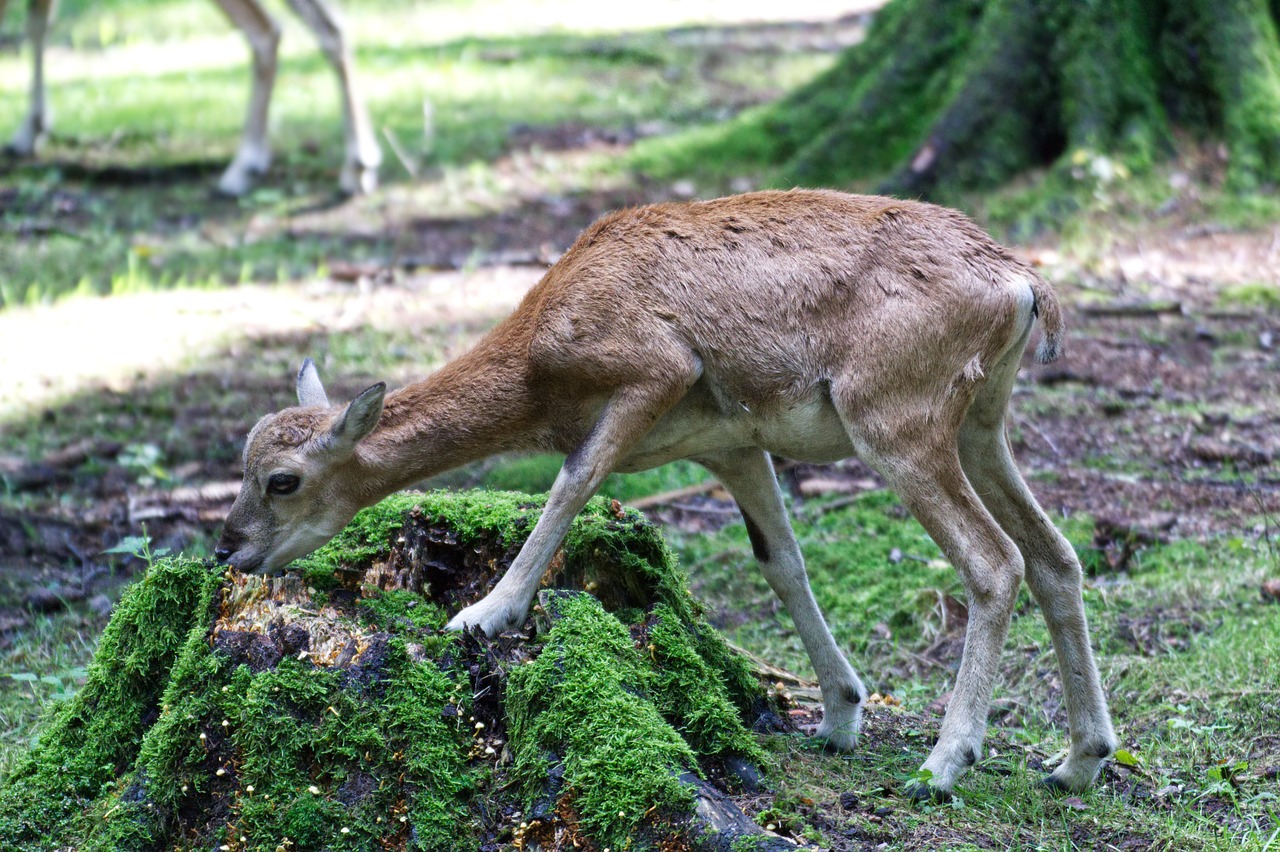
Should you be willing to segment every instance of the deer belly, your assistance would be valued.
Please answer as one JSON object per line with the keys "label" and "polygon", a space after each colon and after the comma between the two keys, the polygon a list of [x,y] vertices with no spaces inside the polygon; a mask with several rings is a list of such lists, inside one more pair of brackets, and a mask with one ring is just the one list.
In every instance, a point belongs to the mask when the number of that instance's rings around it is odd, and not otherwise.
{"label": "deer belly", "polygon": [[810,398],[773,406],[766,412],[753,411],[741,404],[735,404],[736,411],[728,411],[695,393],[661,418],[654,427],[618,465],[618,470],[627,472],[652,468],[678,459],[693,458],[718,451],[756,446],[776,455],[801,461],[823,463],[845,458],[855,454],[851,442],[836,411],[824,393]]}
{"label": "deer belly", "polygon": [[849,457],[855,452],[848,434],[836,410],[824,395],[789,405],[751,418],[751,443],[781,457],[812,463],[826,463]]}

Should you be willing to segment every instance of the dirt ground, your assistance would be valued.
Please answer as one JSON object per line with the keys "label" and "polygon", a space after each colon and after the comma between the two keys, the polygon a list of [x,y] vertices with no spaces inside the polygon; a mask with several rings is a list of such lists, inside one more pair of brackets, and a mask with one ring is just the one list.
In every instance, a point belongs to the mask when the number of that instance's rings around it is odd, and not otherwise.
{"label": "dirt ground", "polygon": [[[37,417],[12,420],[9,446],[33,450],[0,458],[8,496],[0,507],[0,646],[7,647],[37,615],[75,604],[103,617],[140,560],[102,554],[103,549],[144,528],[161,548],[209,547],[237,492],[242,439],[258,415],[288,402],[287,376],[305,351],[332,334],[372,325],[387,333],[436,334],[441,358],[456,354],[513,304],[598,210],[635,199],[612,195],[499,215],[483,223],[495,263],[458,271],[448,257],[475,257],[476,221],[421,222],[410,250],[443,270],[412,269],[402,262],[334,269],[331,280],[284,288],[245,288],[197,294],[151,294],[7,315],[0,359],[23,399],[41,401]],[[1017,457],[1042,502],[1054,514],[1086,513],[1098,520],[1098,553],[1118,568],[1144,542],[1237,533],[1269,535],[1280,510],[1280,321],[1273,312],[1222,307],[1218,292],[1242,279],[1276,275],[1277,234],[1185,234],[1144,235],[1142,248],[1122,245],[1084,271],[1046,245],[1019,250],[1057,282],[1070,308],[1067,355],[1052,365],[1027,364],[1016,392],[1010,431]],[[850,794],[834,803],[801,806],[798,812],[842,849],[867,849],[893,838],[913,848],[976,838],[934,836],[939,829]],[[799,507],[805,500],[878,488],[876,473],[855,459],[829,466],[780,464],[781,479]],[[648,511],[661,522],[691,532],[719,526],[738,517],[724,492],[709,490],[656,504]],[[49,323],[78,330],[93,350],[92,329],[108,328],[99,359],[52,356],[42,370],[13,371],[22,349],[49,332]],[[162,482],[149,483],[134,441],[163,434],[184,436]],[[866,724],[875,742],[893,742],[931,722],[911,714],[874,712]],[[192,347],[210,353],[193,371],[165,372],[163,352],[172,347]],[[1139,836],[1104,838],[1081,835],[1081,845],[1114,841],[1121,848],[1146,848]],[[749,817],[770,806],[770,797],[742,794],[736,800]],[[336,377],[335,394],[357,392],[366,376]],[[407,362],[389,379],[402,382],[421,372],[421,365]],[[1201,277],[1215,254],[1226,273],[1213,281]],[[145,334],[149,316],[167,316],[162,334]],[[792,720],[801,728],[816,721],[803,706]],[[1123,270],[1129,256],[1154,257],[1160,260]],[[849,831],[849,814],[860,814],[864,827]],[[238,369],[250,357],[264,369]],[[80,383],[92,391],[67,396]],[[538,226],[521,229],[523,216]]]}
{"label": "dirt ground", "polygon": [[[74,301],[55,308],[8,313],[0,354],[13,398],[45,403],[38,418],[16,419],[7,427],[32,454],[0,457],[9,496],[0,507],[0,563],[4,576],[0,629],[20,627],[30,612],[94,597],[130,570],[99,553],[145,524],[153,540],[175,547],[213,538],[236,492],[241,441],[256,417],[288,401],[282,377],[316,336],[371,325],[387,331],[441,334],[443,355],[455,354],[506,310],[597,212],[637,201],[634,191],[545,204],[481,220],[417,222],[413,246],[386,264],[333,268],[331,280],[296,287]],[[1280,509],[1280,318],[1263,310],[1221,307],[1220,291],[1237,281],[1277,276],[1280,233],[1151,233],[1095,262],[1087,274],[1047,246],[1021,250],[1055,280],[1071,308],[1067,354],[1053,365],[1027,365],[1016,392],[1010,429],[1017,458],[1050,512],[1090,514],[1118,536],[1192,537],[1240,531],[1262,533]],[[876,475],[856,459],[826,467],[803,465],[787,469],[782,478],[798,499],[875,487]],[[147,485],[125,440],[93,436],[95,431],[143,437],[159,430],[183,433],[188,444],[164,485]],[[38,368],[16,366],[35,341],[55,328],[78,336],[104,334],[104,340],[55,352]],[[209,367],[176,377],[157,370],[166,350],[183,347],[210,350]],[[477,241],[488,242],[496,263],[467,271],[439,271],[451,258],[475,256]],[[430,259],[434,271],[406,271],[404,255]],[[235,365],[248,357],[280,369],[242,371]],[[85,381],[95,391],[65,399],[70,386]],[[393,382],[419,374],[420,366],[407,362]],[[658,513],[676,524],[689,513],[670,511]],[[96,419],[111,428],[86,431],[83,423]],[[1088,301],[1078,295],[1083,280],[1089,284]],[[1112,291],[1099,300],[1100,281]],[[103,352],[86,362],[84,351]]]}

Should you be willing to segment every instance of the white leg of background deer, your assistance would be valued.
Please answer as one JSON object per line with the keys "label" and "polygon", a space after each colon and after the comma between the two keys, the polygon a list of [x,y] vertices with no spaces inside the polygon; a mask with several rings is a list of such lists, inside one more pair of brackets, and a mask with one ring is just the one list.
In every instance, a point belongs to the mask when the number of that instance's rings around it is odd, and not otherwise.
{"label": "white leg of background deer", "polygon": [[[257,0],[215,0],[232,24],[244,34],[252,54],[252,87],[243,136],[236,154],[218,182],[219,191],[231,195],[243,195],[269,167],[270,157],[268,112],[276,75],[280,28]],[[345,154],[339,180],[341,190],[355,195],[376,189],[381,154],[370,119],[356,89],[350,53],[336,11],[324,0],[289,0],[291,6],[313,33],[334,69],[338,80],[343,109]],[[21,156],[31,156],[50,125],[44,81],[44,54],[45,40],[54,0],[29,0],[27,32],[34,53],[29,112],[8,147],[11,152]]]}
{"label": "white leg of background deer", "polygon": [[717,201],[652,206],[612,214],[589,228],[516,309],[471,351],[426,379],[389,394],[376,384],[344,409],[331,408],[309,361],[298,377],[299,406],[261,419],[245,445],[245,482],[228,518],[216,555],[242,571],[275,572],[338,532],[360,508],[435,473],[506,450],[555,449],[568,455],[535,528],[513,564],[485,598],[455,614],[449,626],[497,633],[520,625],[572,519],[610,471],[643,469],[683,457],[697,460],[721,478],[740,505],[762,571],[792,615],[823,689],[824,721],[817,734],[841,749],[854,744],[866,690],[835,642],[814,600],[767,454],[827,462],[856,453],[878,470],[957,568],[968,594],[969,616],[964,653],[937,743],[924,763],[929,782],[912,786],[913,796],[946,796],[962,772],[980,759],[992,689],[1023,575],[1044,611],[1061,668],[1071,731],[1070,755],[1048,781],[1071,791],[1086,788],[1116,745],[1086,630],[1078,559],[1038,506],[1013,463],[1005,435],[1006,410],[1017,370],[1037,313],[1044,327],[1040,360],[1055,358],[1063,331],[1061,311],[1051,287],[958,213],[928,205],[828,192],[756,193]]}
{"label": "white leg of background deer", "polygon": [[351,59],[350,50],[336,11],[326,0],[289,0],[290,5],[298,16],[309,26],[337,75],[344,119],[344,159],[339,182],[345,192],[353,194],[367,193],[376,188],[378,168],[381,162],[381,150],[377,143],[371,122],[354,82],[354,65]]}
{"label": "white leg of background deer", "polygon": [[266,173],[271,161],[269,141],[268,113],[276,76],[278,45],[281,33],[279,25],[256,0],[214,0],[228,19],[245,37],[252,55],[252,88],[241,142],[233,159],[218,181],[218,188],[222,193],[235,196],[244,194],[253,186],[256,179]]}
{"label": "white leg of background deer", "polygon": [[[8,146],[9,151],[18,156],[29,156],[33,154],[47,132],[50,122],[50,115],[45,94],[44,73],[44,44],[55,0],[29,0],[26,24],[26,35],[32,46],[33,62],[28,111]],[[0,2],[0,20],[3,19],[4,4]]]}

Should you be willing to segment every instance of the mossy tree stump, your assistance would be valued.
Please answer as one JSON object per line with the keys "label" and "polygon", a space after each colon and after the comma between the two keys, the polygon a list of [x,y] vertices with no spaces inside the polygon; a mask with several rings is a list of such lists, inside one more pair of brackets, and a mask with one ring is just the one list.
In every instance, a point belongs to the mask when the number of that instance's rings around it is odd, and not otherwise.
{"label": "mossy tree stump", "polygon": [[301,573],[272,579],[226,573],[211,564],[178,558],[157,562],[122,600],[102,639],[85,688],[54,712],[39,742],[0,792],[0,833],[9,849],[142,850],[146,849],[313,850],[330,849],[791,848],[745,819],[720,790],[754,784],[766,759],[748,727],[775,721],[751,668],[705,623],[658,531],[640,516],[598,498],[579,518],[555,562],[527,632],[491,640],[441,631],[449,616],[484,593],[518,551],[541,505],[520,494],[401,494],[361,514],[336,540],[300,563]]}
{"label": "mossy tree stump", "polygon": [[[1139,166],[1171,151],[1175,128],[1226,143],[1230,182],[1243,189],[1280,182],[1280,8],[1274,0],[972,0],[892,0],[877,13],[865,41],[848,49],[828,72],[750,120],[760,125],[745,134],[767,149],[758,153],[782,167],[782,181],[810,185],[872,180],[891,193],[945,197],[947,190],[995,185],[1028,168],[1046,166],[1082,152],[1109,152]],[[740,149],[742,141],[726,140],[727,150]]]}

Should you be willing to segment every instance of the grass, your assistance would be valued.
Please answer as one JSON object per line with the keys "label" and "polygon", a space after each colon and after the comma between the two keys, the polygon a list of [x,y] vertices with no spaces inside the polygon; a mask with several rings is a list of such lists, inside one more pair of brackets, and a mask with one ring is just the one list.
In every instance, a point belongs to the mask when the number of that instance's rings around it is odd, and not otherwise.
{"label": "grass", "polygon": [[[113,294],[89,312],[145,306],[120,295],[183,288],[186,308],[165,307],[136,326],[155,338],[181,326],[180,310],[225,310],[213,302],[228,284],[310,281],[336,262],[395,258],[417,218],[485,216],[542,195],[574,195],[624,183],[642,166],[649,181],[691,181],[695,191],[720,191],[737,178],[766,183],[770,176],[731,162],[699,164],[685,155],[699,134],[714,134],[727,115],[814,75],[832,59],[823,50],[708,49],[705,43],[734,37],[729,27],[670,32],[717,4],[652,4],[644,9],[585,2],[347,2],[375,123],[395,136],[420,172],[412,182],[388,150],[384,189],[370,199],[333,205],[339,131],[330,75],[297,24],[288,23],[274,116],[278,161],[264,187],[240,201],[212,198],[208,189],[236,144],[248,85],[244,47],[207,2],[159,0],[142,13],[123,1],[65,0],[54,37],[51,92],[58,123],[45,160],[0,175],[0,310],[74,295]],[[1101,786],[1082,797],[1053,797],[1034,787],[1041,765],[1065,743],[1059,686],[1040,615],[1024,597],[1005,652],[988,755],[960,784],[957,806],[914,808],[896,796],[898,781],[919,765],[937,729],[928,705],[949,688],[954,660],[920,661],[946,627],[940,602],[961,589],[935,547],[889,495],[871,494],[848,506],[807,502],[793,511],[817,595],[834,630],[873,689],[902,701],[902,709],[874,707],[858,752],[849,757],[828,756],[800,737],[764,737],[784,780],[760,805],[758,820],[824,845],[847,833],[894,848],[1106,848],[1277,848],[1280,674],[1280,608],[1259,599],[1258,584],[1280,570],[1264,540],[1229,537],[1148,547],[1127,575],[1091,577],[1085,600],[1122,743],[1139,766],[1109,770]],[[174,337],[158,369],[123,361],[108,377],[69,370],[53,389],[35,386],[15,360],[0,391],[0,454],[32,459],[83,438],[124,442],[131,484],[180,485],[192,464],[234,477],[237,445],[254,416],[288,403],[290,373],[309,354],[339,374],[335,397],[383,377],[401,381],[439,364],[494,319],[480,311],[435,334],[439,316],[329,330],[281,313],[266,289],[242,291],[271,319],[272,335],[237,329],[223,337]],[[1085,266],[1149,222],[1246,228],[1274,223],[1277,200],[1221,191],[1221,165],[1190,145],[1172,162],[1102,182],[1091,170],[1031,176],[995,194],[960,201],[1007,237],[1025,238],[1057,228],[1064,248]],[[0,778],[43,728],[40,718],[57,695],[80,687],[105,619],[78,607],[4,634],[0,648]],[[753,566],[745,529],[734,523],[713,534],[676,536],[673,547],[732,642],[804,676],[809,667],[793,626]],[[560,460],[534,456],[472,467],[441,482],[538,491],[549,486]],[[601,492],[625,502],[701,480],[695,465],[609,479]],[[25,104],[26,54],[0,52],[0,137],[16,125]],[[651,138],[632,156],[613,145],[557,150],[557,133],[575,126]],[[1275,312],[1276,289],[1263,280],[1224,289],[1220,307]],[[95,498],[72,482],[55,496],[58,512],[84,513]],[[1099,401],[1041,388],[1034,399],[1073,414]],[[147,165],[160,166],[159,182],[133,186],[108,174]],[[76,357],[96,366],[130,343],[108,339]],[[52,511],[40,496],[5,494],[6,509]],[[1142,460],[1118,450],[1097,461],[1106,470],[1129,471]],[[1078,548],[1088,549],[1092,527],[1077,517],[1064,525]],[[16,34],[22,5],[11,3],[2,34]],[[423,99],[430,101],[432,136],[425,135]],[[55,351],[82,334],[65,328]]]}
{"label": "grass", "polygon": [[[0,305],[41,303],[70,293],[114,294],[145,289],[293,279],[314,275],[331,258],[384,257],[394,250],[393,227],[370,239],[353,239],[323,225],[299,235],[297,216],[331,205],[341,147],[340,109],[331,70],[296,23],[289,20],[271,113],[276,154],[270,180],[243,200],[212,198],[210,186],[237,146],[249,87],[245,47],[209,3],[177,0],[137,15],[126,5],[64,4],[51,40],[49,94],[56,126],[40,162],[16,167],[0,184],[9,197],[0,213],[0,249],[8,259],[0,279]],[[359,215],[402,221],[416,215],[471,214],[513,202],[499,164],[513,148],[513,133],[534,139],[519,168],[540,192],[579,191],[600,186],[607,153],[587,154],[585,163],[566,169],[556,141],[557,128],[586,126],[612,134],[656,133],[722,118],[737,105],[767,98],[821,70],[830,57],[820,50],[709,49],[696,38],[672,38],[665,28],[721,12],[713,2],[653,11],[645,29],[618,31],[627,16],[585,4],[532,15],[522,4],[449,2],[427,6],[354,3],[348,9],[360,83],[385,150],[388,190],[354,206]],[[26,109],[27,57],[0,54],[0,129],[16,127]],[[141,185],[109,175],[146,167],[153,177]],[[406,163],[422,178],[406,185]]]}
{"label": "grass", "polygon": [[[872,493],[851,507],[826,512],[810,503],[798,512],[797,533],[819,601],[838,639],[868,680],[868,688],[900,698],[902,709],[881,710],[852,758],[820,757],[805,744],[776,742],[786,773],[797,773],[778,799],[832,800],[851,790],[862,800],[854,820],[898,848],[944,828],[953,843],[988,836],[1007,848],[1066,848],[1107,843],[1120,836],[1145,838],[1152,848],[1218,848],[1237,841],[1258,849],[1277,826],[1280,707],[1280,607],[1263,602],[1258,588],[1280,565],[1264,541],[1235,538],[1180,542],[1144,550],[1126,576],[1094,576],[1086,586],[1085,603],[1121,742],[1139,765],[1109,769],[1105,784],[1078,799],[1057,799],[1035,788],[1039,764],[1064,746],[1060,685],[1043,620],[1024,589],[1003,660],[988,755],[957,787],[963,805],[913,811],[894,796],[895,780],[912,772],[926,753],[935,723],[926,706],[950,688],[955,662],[922,664],[920,655],[944,629],[939,596],[960,593],[954,572],[930,566],[938,552],[890,496]],[[715,535],[680,539],[676,548],[690,568],[694,590],[718,608],[729,640],[806,677],[812,674],[793,628],[750,563],[746,530],[735,524]],[[1078,518],[1064,527],[1079,550],[1088,551],[1092,525]],[[888,558],[894,547],[910,557],[894,565]],[[885,807],[894,817],[866,821]],[[889,743],[876,742],[887,727]]]}
{"label": "grass", "polygon": [[[1263,541],[1238,538],[1177,542],[1140,551],[1127,575],[1094,575],[1087,584],[1085,601],[1122,747],[1137,764],[1110,768],[1101,785],[1081,797],[1057,798],[1035,787],[1040,765],[1065,745],[1057,672],[1040,614],[1024,592],[1006,648],[986,757],[958,786],[958,804],[914,809],[897,797],[897,783],[915,769],[926,753],[938,723],[926,706],[950,687],[955,659],[922,665],[922,655],[944,630],[938,596],[960,593],[957,580],[921,529],[888,494],[871,493],[844,507],[809,502],[793,513],[816,593],[833,629],[873,691],[895,696],[901,707],[873,707],[858,752],[848,757],[828,756],[803,739],[773,735],[759,740],[778,763],[780,782],[758,816],[796,835],[833,841],[833,823],[815,818],[813,803],[855,798],[857,804],[838,810],[850,826],[890,842],[890,848],[911,848],[927,841],[962,845],[988,837],[1009,848],[1060,848],[1137,839],[1153,848],[1215,849],[1231,842],[1262,849],[1280,811],[1275,770],[1280,764],[1276,684],[1280,677],[1280,608],[1259,598],[1260,582],[1277,571],[1276,558]],[[744,527],[735,523],[714,534],[676,536],[675,551],[728,639],[772,663],[809,677],[808,663],[792,625],[754,569]],[[75,679],[94,645],[75,614],[43,620],[24,640],[25,655],[8,654],[4,671]],[[45,687],[22,680],[1,691],[0,712],[11,730],[0,756],[0,767],[9,767],[37,725],[34,717],[48,698]],[[1093,526],[1076,518],[1064,527],[1079,550],[1088,551]],[[69,648],[58,637],[79,636]]]}

